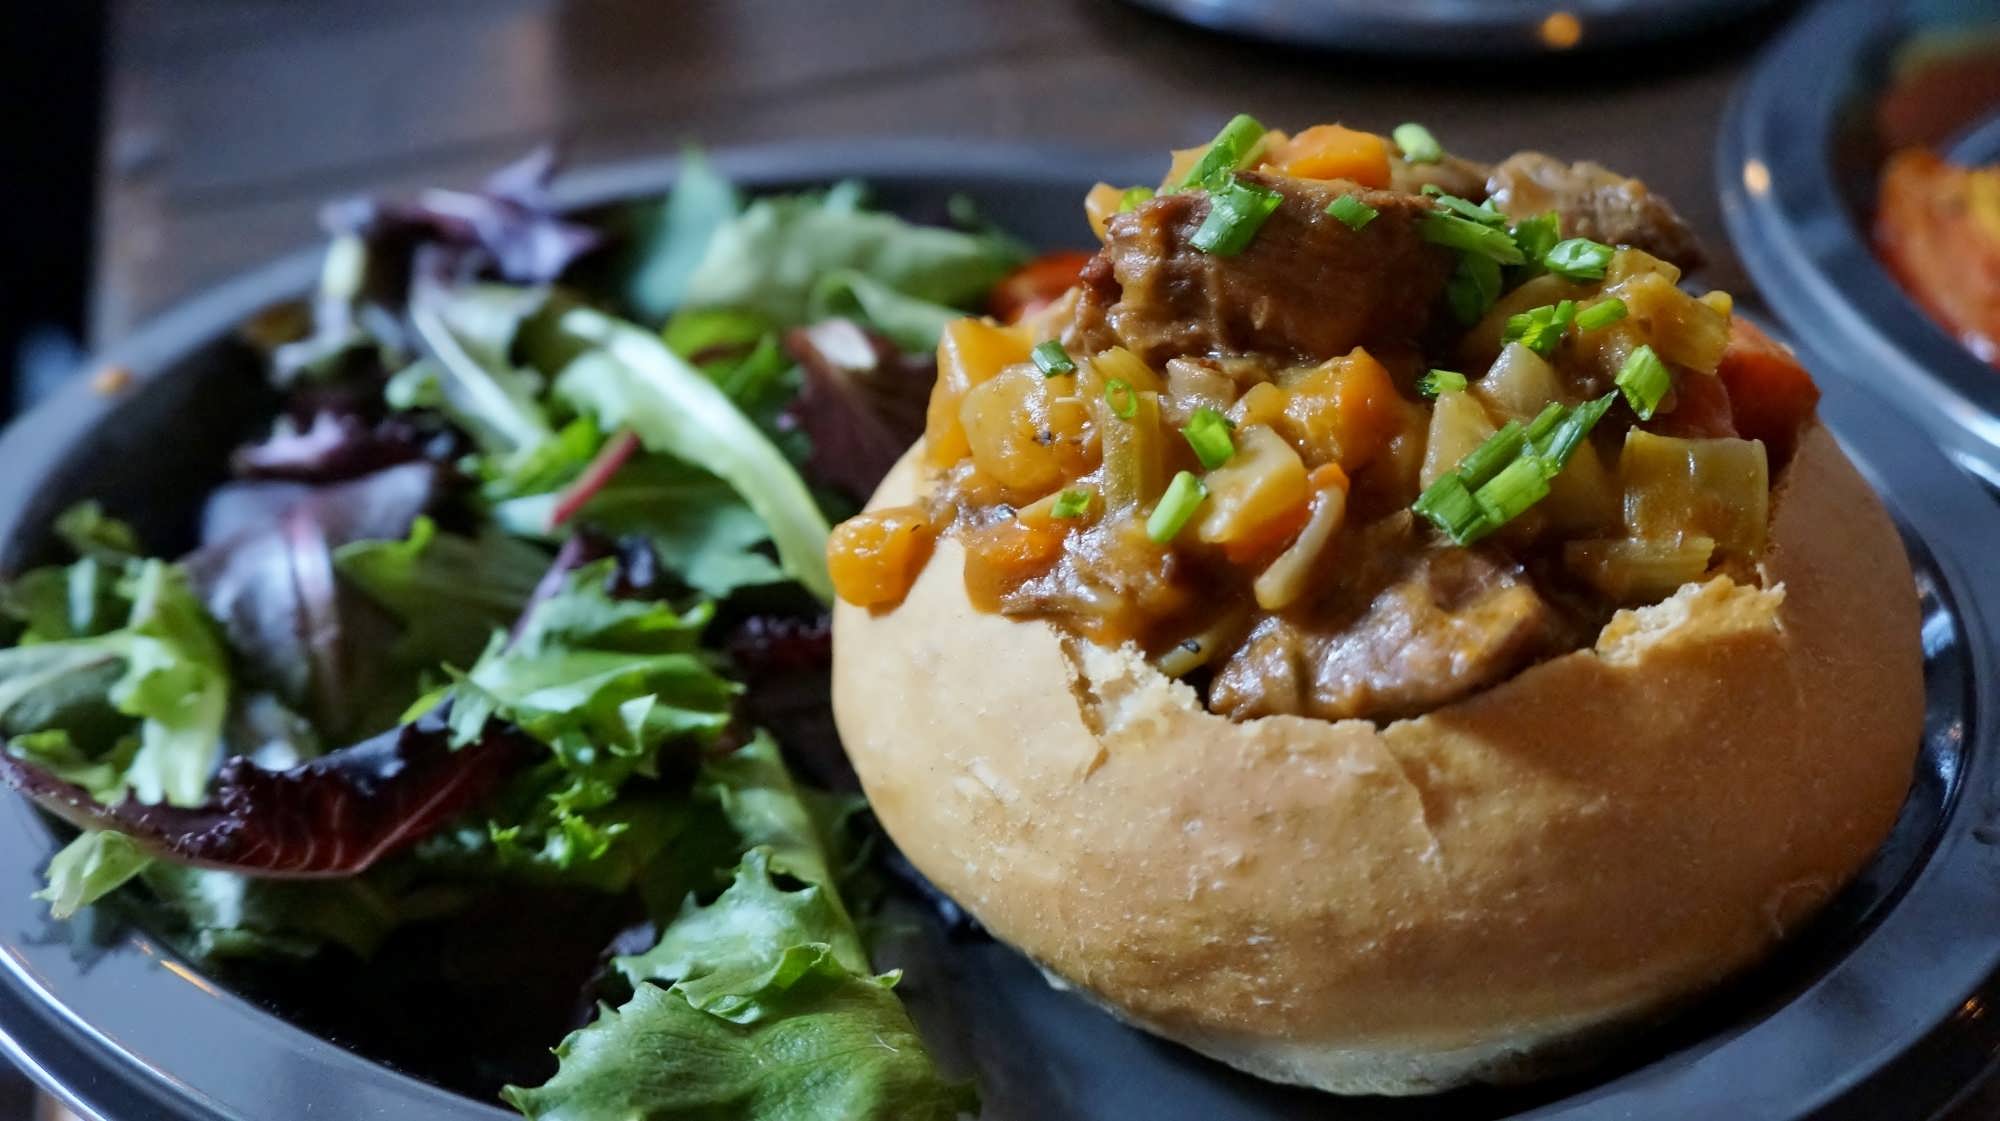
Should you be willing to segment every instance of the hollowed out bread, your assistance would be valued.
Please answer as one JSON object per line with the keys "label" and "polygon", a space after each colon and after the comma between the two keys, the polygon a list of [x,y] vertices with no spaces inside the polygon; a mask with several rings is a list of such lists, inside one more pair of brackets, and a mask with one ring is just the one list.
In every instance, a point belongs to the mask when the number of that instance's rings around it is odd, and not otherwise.
{"label": "hollowed out bread", "polygon": [[[1003,939],[1130,1021],[1263,1077],[1346,1092],[1411,1093],[1532,1072],[1548,1054],[1672,1005],[1762,957],[1854,874],[1889,831],[1909,784],[1923,710],[1917,605],[1908,561],[1881,505],[1823,428],[1812,426],[1778,484],[1762,589],[1715,579],[1652,607],[1619,613],[1591,648],[1553,659],[1475,697],[1388,726],[1281,716],[1231,724],[1135,656],[972,608],[963,590],[962,551],[944,541],[902,606],[879,614],[842,604],[835,613],[834,707],[844,742],[882,824],[917,867]],[[876,505],[910,502],[920,484],[913,454],[881,486]]]}

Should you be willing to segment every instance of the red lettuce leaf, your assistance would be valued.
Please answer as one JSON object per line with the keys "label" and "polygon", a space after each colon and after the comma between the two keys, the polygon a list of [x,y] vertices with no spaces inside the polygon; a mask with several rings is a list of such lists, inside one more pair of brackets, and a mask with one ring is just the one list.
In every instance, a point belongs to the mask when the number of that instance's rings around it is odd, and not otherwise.
{"label": "red lettuce leaf", "polygon": [[83,788],[63,781],[7,752],[0,752],[0,779],[79,828],[118,830],[151,854],[187,864],[278,878],[344,877],[360,873],[384,857],[407,848],[490,795],[523,762],[546,749],[511,726],[492,724],[478,741],[453,750],[443,718],[433,716],[285,770],[264,770],[242,756],[231,760],[219,771],[209,803],[192,809],[127,801],[108,806],[95,802]]}
{"label": "red lettuce leaf", "polygon": [[812,450],[805,468],[815,481],[832,486],[858,501],[865,501],[903,452],[921,435],[936,368],[933,356],[904,354],[891,341],[846,319],[831,319],[785,332],[784,345],[805,371],[803,390],[784,415],[787,422],[809,436]]}

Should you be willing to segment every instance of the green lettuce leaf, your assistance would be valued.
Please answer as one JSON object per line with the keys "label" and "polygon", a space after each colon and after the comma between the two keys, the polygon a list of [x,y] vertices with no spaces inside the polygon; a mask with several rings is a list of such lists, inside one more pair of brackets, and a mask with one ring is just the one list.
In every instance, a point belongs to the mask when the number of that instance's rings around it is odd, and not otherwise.
{"label": "green lettuce leaf", "polygon": [[110,699],[121,712],[140,718],[140,745],[124,775],[138,801],[189,806],[205,802],[208,782],[221,756],[223,723],[228,713],[230,681],[226,653],[212,622],[191,591],[179,568],[157,560],[141,561],[133,583],[131,616],[123,632],[86,642],[118,641],[126,658],[127,672],[110,690]]}
{"label": "green lettuce leaf", "polygon": [[938,305],[968,307],[977,301],[1026,256],[1018,244],[1001,236],[914,225],[894,216],[864,209],[857,186],[847,183],[825,193],[767,197],[755,200],[735,219],[715,231],[684,295],[689,306],[722,306],[755,309],[778,325],[796,325],[812,317],[812,292],[831,274],[852,271],[899,294]]}
{"label": "green lettuce leaf", "polygon": [[421,287],[409,304],[410,321],[428,353],[420,374],[400,375],[397,397],[435,404],[475,438],[484,452],[503,458],[528,453],[553,434],[540,400],[545,385],[537,371],[516,366],[510,355],[523,323],[546,306],[547,291],[480,283],[453,288]]}
{"label": "green lettuce leaf", "polygon": [[833,595],[824,553],[829,524],[792,463],[715,384],[674,353],[652,333],[589,308],[575,307],[562,312],[552,323],[544,358],[563,365],[554,391],[582,414],[593,416],[604,431],[630,427],[648,450],[699,466],[726,481],[766,525],[785,572],[825,602]]}
{"label": "green lettuce leaf", "polygon": [[362,957],[369,956],[396,926],[425,912],[412,913],[406,901],[377,880],[393,879],[393,873],[320,880],[291,880],[260,878],[154,860],[139,870],[142,883],[160,904],[175,947],[188,955],[207,960],[281,956],[307,958],[329,944],[341,946]]}
{"label": "green lettuce leaf", "polygon": [[719,175],[700,153],[691,149],[683,153],[680,175],[672,192],[663,202],[638,209],[621,286],[626,306],[641,322],[658,323],[682,302],[696,267],[702,262],[714,233],[736,216],[740,203],[733,185]]}
{"label": "green lettuce leaf", "polygon": [[87,831],[80,834],[51,859],[46,875],[46,885],[33,896],[49,902],[52,917],[65,921],[82,907],[92,904],[118,888],[145,869],[153,861],[131,839],[120,833],[108,831]]}
{"label": "green lettuce leaf", "polygon": [[511,644],[497,634],[479,660],[450,691],[452,728],[459,739],[473,739],[489,719],[506,719],[549,746],[550,757],[514,779],[484,823],[467,823],[450,844],[460,854],[483,854],[504,868],[556,874],[608,890],[625,887],[663,847],[687,827],[686,798],[665,795],[646,782],[661,775],[660,755],[671,745],[692,750],[713,739],[727,723],[738,686],[719,675],[697,643],[714,610],[705,601],[680,609],[666,603],[615,598],[606,590],[616,564],[606,559],[569,573],[558,593],[537,606]]}
{"label": "green lettuce leaf", "polygon": [[479,655],[495,632],[512,624],[551,562],[548,551],[498,532],[483,532],[475,539],[439,531],[429,518],[419,517],[403,541],[358,541],[339,547],[333,557],[338,574],[398,618],[404,628],[395,653],[399,659],[426,666],[468,663]]}
{"label": "green lettuce leaf", "polygon": [[869,965],[858,935],[838,899],[827,887],[808,881],[795,890],[784,890],[772,879],[771,850],[759,846],[745,855],[728,889],[711,904],[702,907],[691,896],[655,946],[644,954],[616,958],[615,967],[634,987],[647,980],[676,985],[694,1007],[741,1024],[763,1019],[762,994],[783,988],[819,953],[827,953],[849,973],[866,974]]}
{"label": "green lettuce leaf", "polygon": [[825,275],[813,288],[809,298],[809,318],[816,320],[834,317],[854,318],[870,325],[908,352],[935,352],[948,324],[965,316],[963,310],[905,294],[857,270],[847,269]]}
{"label": "green lettuce leaf", "polygon": [[[782,582],[786,573],[764,550],[772,537],[763,519],[725,482],[709,473],[662,455],[636,455],[576,513],[573,521],[618,536],[637,534],[649,539],[665,565],[691,587],[720,599],[740,588]],[[492,507],[494,522],[508,532],[526,537],[554,539],[549,523],[560,495],[559,491],[508,500]]]}
{"label": "green lettuce leaf", "polygon": [[784,984],[762,994],[767,1012],[753,1024],[740,1024],[696,1009],[681,990],[646,983],[619,1009],[605,1008],[594,1023],[570,1035],[556,1051],[561,1065],[551,1081],[538,1088],[509,1087],[502,1095],[532,1121],[950,1121],[977,1108],[971,1088],[943,1078],[897,998],[881,980],[854,975],[824,953],[809,957]]}

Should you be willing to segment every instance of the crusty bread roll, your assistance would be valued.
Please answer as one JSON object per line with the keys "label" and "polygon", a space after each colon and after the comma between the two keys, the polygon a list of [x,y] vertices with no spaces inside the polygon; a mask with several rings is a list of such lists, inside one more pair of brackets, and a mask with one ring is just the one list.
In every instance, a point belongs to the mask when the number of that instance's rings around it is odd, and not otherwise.
{"label": "crusty bread roll", "polygon": [[[1386,724],[1277,716],[1236,724],[1203,710],[1191,689],[1161,676],[1131,651],[1101,648],[1044,624],[978,612],[966,600],[959,547],[946,539],[901,607],[877,613],[842,603],[835,613],[834,709],[848,750],[881,822],[916,866],[1002,938],[1133,1023],[1266,1078],[1344,1092],[1412,1093],[1523,1075],[1560,1052],[1686,999],[1767,953],[1855,872],[1887,834],[1908,788],[1923,708],[1917,608],[1908,562],[1881,504],[1816,422],[1778,481],[1762,589],[1716,578],[1652,607],[1619,613],[1590,648],[1537,665],[1504,684],[1419,718]],[[908,503],[923,484],[913,454],[881,486],[875,506]]]}

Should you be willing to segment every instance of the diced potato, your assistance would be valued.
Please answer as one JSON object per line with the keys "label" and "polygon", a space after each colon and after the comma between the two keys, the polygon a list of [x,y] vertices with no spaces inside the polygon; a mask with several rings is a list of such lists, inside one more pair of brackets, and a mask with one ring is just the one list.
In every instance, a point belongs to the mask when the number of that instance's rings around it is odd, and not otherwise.
{"label": "diced potato", "polygon": [[927,454],[934,466],[947,467],[968,455],[969,448],[960,419],[960,405],[970,389],[994,377],[1006,366],[1028,361],[1032,340],[1027,330],[969,317],[948,324],[938,350],[938,373],[927,410],[926,441]]}
{"label": "diced potato", "polygon": [[1167,363],[1166,393],[1169,400],[1162,403],[1168,422],[1177,425],[1185,423],[1197,408],[1205,406],[1226,414],[1236,399],[1237,382],[1220,372],[1188,359],[1174,358]]}
{"label": "diced potato", "polygon": [[1296,451],[1270,428],[1254,427],[1237,432],[1238,454],[1204,478],[1210,494],[1198,513],[1197,539],[1209,544],[1225,544],[1257,541],[1269,537],[1272,526],[1298,517],[1311,497],[1307,470]]}
{"label": "diced potato", "polygon": [[1239,429],[1257,425],[1275,425],[1283,413],[1287,399],[1285,391],[1275,384],[1265,382],[1252,385],[1229,411],[1229,417]]}
{"label": "diced potato", "polygon": [[1496,432],[1496,427],[1480,402],[1468,392],[1454,391],[1441,394],[1431,416],[1420,479],[1422,486],[1427,488],[1443,475],[1455,469],[1460,461]]}
{"label": "diced potato", "polygon": [[1607,268],[1604,283],[1607,287],[1616,285],[1634,277],[1651,274],[1664,277],[1668,284],[1677,284],[1682,274],[1678,267],[1637,248],[1624,247],[1616,250]]}
{"label": "diced potato", "polygon": [[1714,539],[1696,535],[1677,540],[1642,540],[1630,538],[1570,541],[1564,545],[1564,566],[1613,601],[1629,603],[1658,601],[1687,583],[1698,580],[1705,574],[1716,547]]}
{"label": "diced potato", "polygon": [[1123,380],[1135,390],[1156,393],[1164,390],[1165,384],[1160,375],[1135,354],[1123,347],[1112,347],[1086,360],[1092,370],[1107,382],[1114,379]]}
{"label": "diced potato", "polygon": [[1124,197],[1124,191],[1105,182],[1097,182],[1085,196],[1084,206],[1087,221],[1101,243],[1108,238],[1106,226],[1110,218],[1118,213]]}
{"label": "diced potato", "polygon": [[1769,514],[1769,481],[1765,448],[1761,442],[1731,438],[1689,439],[1661,436],[1635,428],[1628,431],[1618,467],[1624,494],[1624,520],[1629,536],[1650,540],[1682,541],[1697,537],[1711,538],[1720,551],[1751,558],[1762,552],[1767,535]]}
{"label": "diced potato", "polygon": [[972,457],[979,470],[999,482],[1014,497],[1022,500],[1050,491],[1064,480],[1063,461],[1049,414],[1049,382],[1033,364],[1023,363],[1008,367],[998,375],[971,388],[965,395],[958,415]]}
{"label": "diced potato", "polygon": [[1571,403],[1553,366],[1549,362],[1519,343],[1508,343],[1487,373],[1471,385],[1471,390],[1494,414],[1527,420],[1534,418],[1549,402]]}
{"label": "diced potato", "polygon": [[1509,317],[1536,307],[1555,304],[1564,299],[1582,300],[1594,294],[1593,288],[1553,274],[1546,274],[1530,279],[1500,298],[1480,321],[1467,331],[1458,346],[1463,369],[1483,369],[1491,365],[1500,352],[1506,323]]}
{"label": "diced potato", "polygon": [[1550,483],[1550,493],[1538,506],[1550,527],[1567,535],[1596,534],[1615,529],[1621,520],[1621,498],[1618,485],[1592,443],[1587,440],[1580,443],[1563,469]]}

